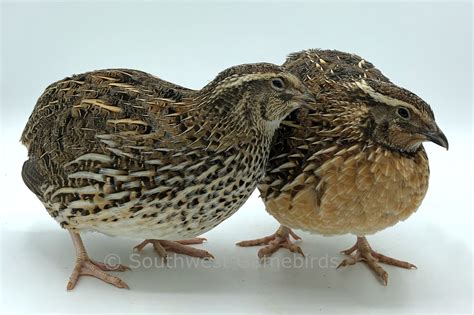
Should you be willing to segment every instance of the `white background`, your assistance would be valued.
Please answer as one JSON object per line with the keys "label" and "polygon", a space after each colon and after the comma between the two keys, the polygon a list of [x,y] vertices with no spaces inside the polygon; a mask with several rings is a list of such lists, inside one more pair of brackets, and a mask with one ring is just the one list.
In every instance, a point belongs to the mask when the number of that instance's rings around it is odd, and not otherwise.
{"label": "white background", "polygon": [[[182,2],[176,3],[114,2],[92,3],[2,3],[1,180],[1,310],[8,313],[79,312],[151,312],[155,313],[192,312],[216,313],[245,312],[284,314],[293,313],[371,312],[378,313],[472,313],[472,209],[472,4],[448,2],[395,3],[343,2],[254,3],[244,2],[231,4]],[[288,53],[307,48],[328,48],[357,53],[375,64],[394,82],[413,91],[431,104],[439,124],[449,139],[450,148],[448,152],[432,144],[427,144],[432,174],[428,194],[419,211],[406,221],[368,238],[373,247],[382,253],[415,263],[420,269],[406,270],[385,266],[390,278],[388,287],[383,287],[364,264],[337,270],[333,264],[344,257],[337,252],[352,245],[356,238],[350,235],[329,238],[303,233],[301,245],[307,256],[306,266],[299,266],[294,255],[282,250],[276,254],[278,265],[263,266],[258,263],[255,248],[236,248],[235,241],[271,234],[279,225],[266,212],[257,194],[234,216],[206,235],[210,242],[200,246],[217,256],[213,264],[198,263],[197,267],[155,268],[140,267],[121,275],[132,290],[120,290],[92,278],[82,278],[73,292],[66,292],[65,287],[74,263],[74,251],[68,235],[48,215],[40,203],[21,181],[20,170],[27,153],[18,140],[37,98],[48,84],[71,74],[102,68],[121,67],[140,69],[187,87],[199,88],[208,82],[221,70],[235,64],[263,61],[281,64]],[[137,240],[111,238],[97,234],[87,234],[84,240],[90,255],[99,261],[111,253],[118,255],[125,264],[137,264],[131,248]],[[156,256],[149,248],[140,258],[144,264]]]}

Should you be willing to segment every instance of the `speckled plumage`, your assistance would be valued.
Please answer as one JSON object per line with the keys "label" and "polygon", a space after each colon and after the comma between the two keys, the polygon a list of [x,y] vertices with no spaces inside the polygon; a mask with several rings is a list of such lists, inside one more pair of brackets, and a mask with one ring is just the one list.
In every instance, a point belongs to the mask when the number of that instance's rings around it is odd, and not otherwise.
{"label": "speckled plumage", "polygon": [[194,237],[209,230],[234,213],[247,199],[264,173],[272,137],[281,120],[293,110],[313,98],[299,80],[279,67],[269,64],[252,64],[233,67],[222,72],[210,83],[198,92],[165,81],[141,71],[122,69],[101,70],[73,76],[50,85],[39,99],[22,135],[22,142],[27,146],[29,159],[24,165],[22,175],[26,184],[39,198],[53,217],[65,228],[74,233],[91,230],[108,234],[144,238],[175,240]]}
{"label": "speckled plumage", "polygon": [[351,233],[357,235],[370,234],[390,226],[407,217],[418,208],[427,190],[429,170],[426,154],[422,146],[414,152],[401,152],[385,145],[372,133],[374,123],[369,112],[373,99],[355,84],[364,80],[386,95],[416,104],[429,115],[433,115],[428,106],[414,95],[394,85],[368,62],[357,56],[329,51],[309,51],[290,56],[284,66],[301,78],[317,97],[317,102],[324,105],[311,112],[305,109],[294,113],[288,122],[299,124],[296,128],[284,122],[272,151],[267,174],[259,187],[268,209],[279,221],[293,228],[298,228],[327,235]]}
{"label": "speckled plumage", "polygon": [[[303,109],[294,112],[284,121],[275,138],[266,175],[258,186],[267,209],[283,226],[326,235],[346,234],[350,233],[361,237],[379,231],[407,218],[418,209],[428,188],[429,169],[427,157],[421,141],[430,140],[447,147],[447,141],[435,123],[433,113],[428,104],[414,94],[395,85],[370,63],[358,56],[337,51],[325,50],[308,50],[290,55],[283,66],[301,79],[315,95],[319,106],[313,110]],[[405,110],[409,111],[410,119],[397,116],[398,111],[405,115]],[[256,245],[250,241],[241,245]]]}

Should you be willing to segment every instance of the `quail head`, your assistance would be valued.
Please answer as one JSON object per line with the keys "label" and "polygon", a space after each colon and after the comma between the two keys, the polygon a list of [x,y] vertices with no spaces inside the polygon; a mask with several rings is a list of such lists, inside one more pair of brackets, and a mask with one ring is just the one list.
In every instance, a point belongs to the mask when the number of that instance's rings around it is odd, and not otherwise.
{"label": "quail head", "polygon": [[299,77],[315,95],[318,108],[297,110],[283,122],[275,137],[265,178],[258,186],[267,209],[282,225],[276,233],[269,237],[238,243],[242,246],[267,245],[258,252],[260,257],[268,256],[281,247],[301,253],[301,249],[289,240],[289,235],[299,239],[289,228],[300,229],[324,235],[353,234],[357,236],[357,244],[342,253],[352,256],[342,262],[340,266],[351,265],[364,260],[386,285],[389,276],[377,262],[385,263],[405,268],[414,268],[412,264],[385,256],[371,249],[365,236],[382,230],[406,219],[418,209],[427,192],[429,173],[428,159],[422,142],[430,141],[448,149],[448,141],[436,123],[433,112],[428,104],[415,94],[394,84],[370,63],[355,55],[329,50],[306,50],[289,56],[283,67]]}
{"label": "quail head", "polygon": [[141,71],[122,69],[100,70],[72,76],[52,84],[41,95],[20,138],[28,150],[28,159],[23,165],[22,176],[25,183],[39,198],[53,218],[70,233],[76,250],[77,260],[67,288],[72,289],[81,275],[91,275],[121,288],[128,287],[121,279],[107,274],[106,270],[125,271],[125,266],[110,266],[91,260],[86,252],[79,233],[86,231],[97,231],[105,234],[149,239],[136,247],[140,249],[151,242],[159,254],[166,255],[167,250],[199,257],[213,257],[208,252],[186,246],[202,242],[197,236],[211,229],[234,213],[247,199],[263,176],[273,135],[281,120],[293,110],[314,99],[297,77],[274,65],[262,63],[236,66],[224,71],[201,90],[192,90],[165,81]]}

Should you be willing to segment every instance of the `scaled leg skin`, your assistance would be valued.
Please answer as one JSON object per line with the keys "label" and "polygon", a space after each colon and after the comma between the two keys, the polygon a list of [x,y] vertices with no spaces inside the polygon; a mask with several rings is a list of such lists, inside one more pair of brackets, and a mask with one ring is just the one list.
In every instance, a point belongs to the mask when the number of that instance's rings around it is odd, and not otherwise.
{"label": "scaled leg skin", "polygon": [[257,239],[239,242],[235,245],[246,247],[264,245],[268,245],[258,250],[258,257],[261,259],[268,257],[281,248],[285,248],[292,252],[300,254],[304,257],[304,254],[301,248],[293,243],[290,239],[290,235],[296,240],[301,240],[301,238],[297,235],[290,229],[282,225],[275,233],[269,236]]}
{"label": "scaled leg skin", "polygon": [[104,271],[123,271],[130,270],[129,267],[122,265],[109,265],[94,261],[88,257],[88,256],[81,238],[79,234],[69,231],[76,251],[76,263],[67,286],[67,290],[72,290],[75,286],[80,276],[92,276],[120,288],[129,288],[127,284],[119,278],[108,274]]}
{"label": "scaled leg skin", "polygon": [[[348,249],[340,252],[351,257],[345,259],[340,263],[338,267],[353,265],[358,262],[362,261],[366,263],[372,271],[373,270],[380,279],[385,286],[387,285],[388,281],[388,274],[378,263],[383,263],[403,268],[410,269],[416,268],[416,266],[410,263],[392,258],[381,254],[373,250],[365,237],[357,237],[357,241],[355,245]],[[351,253],[356,252],[353,254]]]}
{"label": "scaled leg skin", "polygon": [[164,240],[147,239],[133,248],[135,249],[133,250],[140,251],[148,244],[152,244],[155,250],[159,256],[166,260],[167,254],[169,252],[173,252],[190,256],[195,257],[206,259],[212,259],[215,257],[208,252],[204,250],[195,248],[187,245],[197,244],[201,244],[207,239],[203,238],[192,238],[194,239],[174,241]]}

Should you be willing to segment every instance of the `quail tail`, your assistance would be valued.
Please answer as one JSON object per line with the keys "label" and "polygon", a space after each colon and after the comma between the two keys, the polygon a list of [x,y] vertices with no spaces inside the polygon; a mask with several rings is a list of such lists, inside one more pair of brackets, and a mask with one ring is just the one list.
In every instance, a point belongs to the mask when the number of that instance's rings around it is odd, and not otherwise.
{"label": "quail tail", "polygon": [[214,259],[214,256],[210,253],[204,250],[198,249],[187,245],[200,244],[207,240],[204,238],[194,238],[192,239],[175,241],[163,240],[147,239],[133,248],[135,249],[133,250],[140,251],[148,244],[152,244],[154,249],[160,257],[161,257],[166,261],[167,256],[168,252],[172,252],[189,256],[194,257],[206,259]]}
{"label": "quail tail", "polygon": [[272,235],[252,240],[242,241],[236,244],[236,245],[244,247],[267,245],[258,251],[258,256],[261,260],[272,255],[275,252],[281,248],[285,248],[292,252],[300,254],[304,257],[304,254],[301,248],[293,243],[290,239],[290,236],[297,240],[301,240],[301,238],[297,235],[290,229],[284,226],[280,226],[278,230]]}
{"label": "quail tail", "polygon": [[410,263],[392,258],[381,254],[373,250],[365,237],[357,237],[356,243],[350,248],[341,252],[342,253],[351,257],[345,259],[339,264],[338,268],[345,266],[353,265],[361,261],[365,262],[369,267],[379,278],[385,286],[388,284],[388,273],[377,263],[382,263],[408,269],[418,268],[416,266]]}
{"label": "quail tail", "polygon": [[79,234],[69,231],[76,251],[76,263],[67,286],[67,290],[72,290],[81,276],[91,276],[113,285],[119,288],[129,288],[125,282],[119,278],[106,273],[106,271],[125,271],[130,270],[130,268],[121,264],[115,265],[110,265],[103,263],[97,262],[89,258],[81,238]]}

